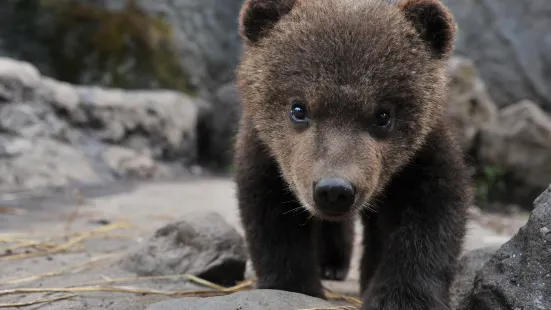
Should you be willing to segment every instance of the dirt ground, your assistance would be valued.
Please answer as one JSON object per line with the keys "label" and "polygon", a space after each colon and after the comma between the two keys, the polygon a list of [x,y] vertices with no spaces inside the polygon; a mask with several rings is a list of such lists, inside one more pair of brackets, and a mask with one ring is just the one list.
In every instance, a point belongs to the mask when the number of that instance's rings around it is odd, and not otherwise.
{"label": "dirt ground", "polygon": [[[119,183],[93,188],[53,193],[21,193],[5,194],[0,197],[0,309],[145,309],[150,303],[171,297],[158,292],[151,294],[153,290],[165,292],[188,290],[203,290],[206,288],[182,278],[150,280],[134,279],[135,275],[126,272],[118,267],[118,260],[124,253],[152,234],[158,228],[183,217],[186,213],[201,210],[218,212],[242,234],[238,216],[233,183],[230,178],[197,177],[192,179],[167,182],[147,183]],[[475,210],[470,225],[464,251],[504,243],[527,219],[527,214],[517,214],[515,218],[490,216]],[[353,296],[357,294],[359,248],[360,238],[358,233],[352,271],[345,282],[325,282],[326,286],[336,292]],[[68,298],[55,301],[36,303],[42,299]],[[31,305],[16,308],[8,305],[26,303]],[[128,292],[113,292],[114,289]],[[88,292],[92,289],[104,291]]]}

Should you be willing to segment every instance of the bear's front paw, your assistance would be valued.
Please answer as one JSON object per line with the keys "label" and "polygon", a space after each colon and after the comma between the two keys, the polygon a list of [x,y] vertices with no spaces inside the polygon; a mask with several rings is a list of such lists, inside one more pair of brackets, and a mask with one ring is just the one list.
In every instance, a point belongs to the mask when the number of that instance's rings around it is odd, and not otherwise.
{"label": "bear's front paw", "polygon": [[327,280],[339,281],[343,281],[345,280],[347,276],[349,271],[349,267],[348,264],[347,264],[343,266],[328,264],[324,264],[321,266],[322,278],[322,279]]}
{"label": "bear's front paw", "polygon": [[265,281],[261,280],[257,282],[256,289],[265,289],[285,291],[290,292],[297,293],[314,297],[322,299],[327,299],[324,293],[323,288],[319,282],[311,281],[315,283],[305,283],[304,281],[296,280],[292,282],[282,281],[281,282]]}
{"label": "bear's front paw", "polygon": [[432,294],[424,293],[420,290],[416,289],[397,289],[393,290],[380,288],[381,289],[370,289],[364,296],[361,310],[452,310],[448,304]]}

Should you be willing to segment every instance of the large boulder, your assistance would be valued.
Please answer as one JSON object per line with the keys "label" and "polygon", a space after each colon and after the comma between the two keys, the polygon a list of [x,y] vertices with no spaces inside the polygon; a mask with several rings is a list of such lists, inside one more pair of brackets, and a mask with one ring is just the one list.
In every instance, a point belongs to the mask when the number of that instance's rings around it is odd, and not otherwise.
{"label": "large boulder", "polygon": [[212,91],[231,80],[241,49],[238,33],[237,17],[243,0],[48,0],[42,1],[30,0],[0,1],[0,18],[3,22],[0,31],[0,56],[7,56],[31,62],[43,73],[54,78],[75,84],[93,84],[108,87],[137,88],[169,88],[191,93]]}
{"label": "large boulder", "polygon": [[457,309],[460,302],[466,298],[471,293],[475,277],[477,273],[491,258],[498,249],[500,247],[494,246],[489,246],[487,247],[479,248],[471,251],[462,256],[459,262],[459,267],[451,289],[451,294],[452,298],[451,305],[452,309]]}
{"label": "large boulder", "polygon": [[547,115],[538,105],[529,101],[523,101],[499,110],[498,121],[491,126],[485,126],[481,128],[478,143],[477,157],[482,162],[496,166],[507,171],[506,177],[510,179],[510,191],[503,194],[525,205],[529,205],[534,196],[538,194],[551,183],[551,116]]}
{"label": "large boulder", "polygon": [[456,44],[457,54],[469,57],[474,60],[487,87],[491,96],[500,107],[508,105],[526,99],[536,102],[550,112],[551,110],[551,70],[547,69],[551,67],[551,34],[549,30],[551,23],[551,2],[547,0],[520,1],[516,0],[442,0],[449,7],[454,15],[459,28]]}
{"label": "large boulder", "polygon": [[[74,100],[52,100],[50,103],[57,112],[62,115],[64,119],[74,127],[87,128],[89,132],[94,132],[98,139],[107,143],[125,146],[157,159],[161,160],[180,161],[186,164],[192,163],[197,160],[197,141],[196,130],[202,101],[196,100],[172,91],[151,90],[147,91],[111,89],[105,89],[97,87],[72,87],[73,95],[64,97]],[[44,84],[49,90],[53,97],[58,97],[58,82],[50,79],[45,79]]]}
{"label": "large boulder", "polygon": [[[138,4],[153,16],[162,16],[173,29],[174,46],[177,51],[182,67],[189,77],[191,85],[213,91],[217,89],[234,78],[234,69],[238,62],[241,51],[241,42],[238,36],[238,15],[244,0],[140,0]],[[127,0],[109,0],[110,3],[115,2],[122,4]]]}
{"label": "large boulder", "polygon": [[450,77],[450,91],[447,108],[447,112],[458,131],[461,144],[474,168],[474,173],[477,180],[478,197],[487,201],[497,200],[517,203],[530,208],[534,196],[540,193],[551,181],[551,118],[543,109],[533,102],[524,100],[499,109],[488,93],[486,85],[479,75],[479,71],[471,59],[456,56],[451,58],[447,66]]}
{"label": "large boulder", "polygon": [[0,165],[3,172],[0,181],[0,190],[18,188],[29,189],[39,187],[62,186],[78,183],[96,183],[124,178],[153,179],[175,176],[198,162],[198,127],[210,106],[207,102],[174,91],[164,90],[127,90],[74,85],[45,77],[31,64],[6,58],[0,58],[0,146],[1,152]]}
{"label": "large boulder", "polygon": [[89,140],[87,146],[79,147],[46,137],[33,137],[16,136],[9,134],[0,134],[0,192],[71,186],[81,186],[97,184],[122,178],[142,179],[156,179],[168,177],[172,174],[170,167],[149,157],[127,148],[102,144]]}
{"label": "large boulder", "polygon": [[482,268],[476,275],[472,292],[460,302],[459,310],[531,309],[548,309],[551,304],[551,187],[540,195],[534,202],[534,209],[526,225],[509,241],[502,246]]}

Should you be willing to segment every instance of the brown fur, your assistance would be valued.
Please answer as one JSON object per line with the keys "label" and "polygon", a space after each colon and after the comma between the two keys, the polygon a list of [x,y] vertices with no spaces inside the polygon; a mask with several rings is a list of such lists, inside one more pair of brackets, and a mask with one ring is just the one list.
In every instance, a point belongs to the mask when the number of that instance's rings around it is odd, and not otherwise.
{"label": "brown fur", "polygon": [[[244,108],[236,150],[238,197],[250,247],[256,248],[255,242],[295,242],[291,239],[262,236],[261,229],[286,229],[282,236],[296,230],[294,220],[285,221],[277,214],[289,212],[282,199],[291,199],[290,205],[305,208],[318,219],[346,221],[332,231],[349,231],[347,224],[357,214],[363,215],[367,235],[381,235],[374,242],[364,241],[366,248],[374,247],[375,254],[370,259],[365,255],[362,270],[362,290],[367,290],[367,284],[377,272],[374,268],[380,260],[381,247],[400,226],[400,219],[406,210],[387,203],[391,201],[407,206],[408,202],[387,195],[400,195],[397,185],[414,188],[426,180],[416,180],[412,173],[429,178],[430,186],[442,186],[439,182],[455,177],[457,189],[441,194],[436,188],[416,203],[430,202],[432,195],[442,194],[432,202],[445,204],[454,197],[457,210],[450,210],[437,224],[449,224],[455,229],[452,236],[445,233],[442,242],[450,242],[448,248],[442,250],[449,268],[453,268],[453,255],[458,254],[463,234],[464,210],[470,198],[461,156],[446,126],[443,114],[447,80],[444,65],[452,50],[455,27],[451,15],[445,7],[436,0],[411,0],[395,5],[376,0],[247,0],[244,5],[240,17],[240,33],[246,43],[243,58],[237,72]],[[319,272],[297,262],[261,259],[253,248],[253,263],[260,276],[260,287],[288,289],[319,296],[320,284],[309,277]],[[313,184],[324,177],[336,177],[348,180],[356,186],[357,196],[352,211],[344,217],[332,218],[319,213],[313,200]],[[279,268],[263,266],[269,262],[273,264],[291,264],[286,268],[301,268],[308,280],[295,286],[269,272]],[[288,119],[292,100],[299,100],[307,106],[311,122],[307,127],[298,128]],[[372,126],[373,114],[381,106],[395,113],[393,125],[384,135]],[[374,290],[369,295],[381,305],[389,296]],[[349,259],[351,243],[343,239],[343,260]],[[268,257],[284,246],[266,245]],[[416,193],[403,188],[403,194],[414,201]],[[313,223],[313,228],[300,234],[317,234]],[[336,268],[347,269],[348,264],[340,262]],[[391,270],[382,276],[400,276]],[[314,253],[301,258],[316,260]],[[433,305],[447,304],[444,297]],[[435,172],[436,167],[449,171]],[[417,167],[422,162],[426,171]],[[417,309],[415,304],[409,304],[410,309]],[[374,222],[376,227],[370,227],[369,222]]]}
{"label": "brown fur", "polygon": [[[414,28],[405,18],[399,7],[374,2],[356,8],[342,4],[342,0],[324,1],[296,1],[293,10],[273,27],[268,40],[247,47],[238,74],[245,105],[244,109],[245,117],[252,119],[262,139],[268,146],[281,167],[286,179],[305,205],[313,207],[311,183],[323,176],[331,175],[351,180],[359,190],[364,202],[384,186],[396,171],[409,159],[441,116],[446,81],[442,62],[431,59],[431,50],[419,41]],[[404,105],[404,113],[394,135],[388,140],[380,141],[367,134],[363,120],[370,116],[377,104],[391,104]],[[316,124],[307,130],[297,131],[288,120],[289,99],[297,97],[307,102],[311,114],[316,115]],[[354,46],[354,49],[340,50],[346,46]],[[363,205],[357,204],[356,211]]]}

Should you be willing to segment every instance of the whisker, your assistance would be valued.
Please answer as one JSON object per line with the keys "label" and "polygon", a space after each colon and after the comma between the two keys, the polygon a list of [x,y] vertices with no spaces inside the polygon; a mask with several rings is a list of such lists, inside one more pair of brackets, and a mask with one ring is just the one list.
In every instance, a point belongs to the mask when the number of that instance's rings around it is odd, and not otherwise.
{"label": "whisker", "polygon": [[297,203],[297,200],[293,199],[291,200],[290,200],[282,202],[282,204],[295,203]]}
{"label": "whisker", "polygon": [[297,207],[296,207],[281,214],[284,215],[285,215],[289,213],[299,211],[298,209],[299,209],[303,208],[301,206]]}

